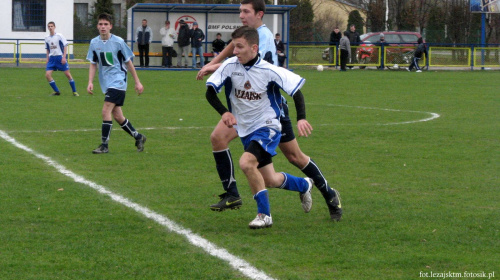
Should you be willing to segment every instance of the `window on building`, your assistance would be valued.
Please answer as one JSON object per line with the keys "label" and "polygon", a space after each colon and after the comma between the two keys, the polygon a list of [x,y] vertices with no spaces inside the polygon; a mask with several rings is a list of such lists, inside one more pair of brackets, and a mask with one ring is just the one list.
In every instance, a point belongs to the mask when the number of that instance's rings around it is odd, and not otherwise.
{"label": "window on building", "polygon": [[46,32],[46,0],[12,0],[12,31],[19,31],[42,32]]}
{"label": "window on building", "polygon": [[80,21],[83,25],[87,25],[89,21],[88,12],[88,3],[75,3],[74,5],[74,9],[77,16]]}
{"label": "window on building", "polygon": [[122,25],[122,20],[123,20],[121,16],[121,4],[113,4],[114,21],[114,25],[118,27],[121,27]]}

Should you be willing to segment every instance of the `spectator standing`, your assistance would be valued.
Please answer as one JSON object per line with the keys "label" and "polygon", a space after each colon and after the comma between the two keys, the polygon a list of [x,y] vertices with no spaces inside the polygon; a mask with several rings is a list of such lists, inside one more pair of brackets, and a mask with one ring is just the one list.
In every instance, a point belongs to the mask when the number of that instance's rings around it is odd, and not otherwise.
{"label": "spectator standing", "polygon": [[197,64],[196,63],[196,55],[199,55],[200,59],[200,67],[204,66],[202,42],[204,40],[205,36],[203,32],[199,27],[198,29],[198,23],[194,21],[193,26],[193,27],[190,33],[191,40],[192,54],[192,68],[196,68]]}
{"label": "spectator standing", "polygon": [[[356,28],[354,24],[351,24],[350,29],[348,32],[348,37],[350,44],[351,47],[359,45],[361,41],[359,33],[356,30]],[[351,61],[349,62],[353,64],[356,63],[357,63],[356,52],[356,50],[350,52]],[[352,69],[352,66],[349,67]]]}
{"label": "spectator standing", "polygon": [[174,42],[174,41],[177,37],[176,33],[174,29],[170,27],[170,22],[171,21],[167,20],[165,22],[165,26],[160,29],[160,33],[162,36],[162,66],[168,68],[172,67],[173,46]]}
{"label": "spectator standing", "polygon": [[225,42],[221,39],[221,33],[217,33],[216,38],[212,43],[212,46],[214,57],[218,55],[223,50],[225,46]]}
{"label": "spectator standing", "polygon": [[340,40],[339,47],[340,51],[341,65],[341,70],[339,71],[346,71],[346,65],[348,61],[351,54],[351,49],[350,42],[348,37],[349,35],[349,31],[345,31],[343,36]]}
{"label": "spectator standing", "polygon": [[330,52],[329,63],[332,64],[333,62],[334,52],[335,48],[333,46],[339,47],[338,46],[342,37],[342,33],[340,31],[339,27],[338,26],[331,32],[330,37],[329,45],[333,47],[330,48]]}
{"label": "spectator standing", "polygon": [[385,47],[387,44],[387,42],[385,40],[385,36],[382,32],[380,35],[380,38],[377,44],[381,47],[381,61],[380,59],[381,64],[378,68],[379,70],[383,70],[384,68],[384,63],[385,65],[384,59]]}
{"label": "spectator standing", "polygon": [[188,26],[182,18],[179,22],[180,26],[178,34],[178,48],[177,63],[177,67],[182,67],[182,61],[183,57],[185,59],[184,63],[184,67],[187,67],[187,58],[189,53],[190,37],[190,30]]}
{"label": "spectator standing", "polygon": [[284,63],[286,58],[284,43],[281,41],[281,37],[279,33],[276,33],[274,42],[276,47],[278,59],[278,66],[283,67],[284,67]]}
{"label": "spectator standing", "polygon": [[425,57],[428,58],[428,51],[426,46],[424,42],[423,44],[423,40],[422,37],[419,37],[417,43],[418,41],[418,45],[416,50],[415,50],[413,59],[408,69],[408,71],[411,71],[414,67],[418,70],[415,72],[419,73],[422,72],[422,71],[419,65],[419,61],[422,57],[423,54],[425,54]]}
{"label": "spectator standing", "polygon": [[148,20],[144,19],[142,21],[142,25],[137,28],[136,33],[136,40],[138,44],[139,53],[140,59],[140,67],[149,67],[149,47],[153,39],[153,36],[151,28],[147,26],[147,21]]}

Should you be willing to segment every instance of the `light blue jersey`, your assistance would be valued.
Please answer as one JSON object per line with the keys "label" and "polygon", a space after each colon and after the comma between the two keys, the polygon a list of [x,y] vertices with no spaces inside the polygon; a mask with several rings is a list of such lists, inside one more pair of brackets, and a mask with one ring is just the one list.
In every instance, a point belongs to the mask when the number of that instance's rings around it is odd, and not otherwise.
{"label": "light blue jersey", "polygon": [[268,62],[277,66],[278,66],[278,63],[276,47],[274,42],[274,38],[272,33],[269,29],[265,24],[264,24],[257,28],[257,29],[259,36],[259,53],[261,57],[262,58]]}
{"label": "light blue jersey", "polygon": [[126,64],[129,60],[135,56],[123,39],[112,34],[109,40],[103,41],[99,36],[91,40],[87,58],[92,64],[98,64],[99,68],[99,80],[103,94],[110,88],[126,91],[127,87],[127,72],[128,70]]}

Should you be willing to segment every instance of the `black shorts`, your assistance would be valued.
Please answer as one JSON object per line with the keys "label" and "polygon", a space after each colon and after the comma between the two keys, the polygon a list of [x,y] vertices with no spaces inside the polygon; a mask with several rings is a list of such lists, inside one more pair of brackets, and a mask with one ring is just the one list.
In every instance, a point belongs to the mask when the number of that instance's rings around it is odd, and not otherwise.
{"label": "black shorts", "polygon": [[113,103],[117,106],[122,106],[124,105],[125,95],[126,92],[124,91],[112,88],[109,88],[106,93],[104,101],[107,102]]}
{"label": "black shorts", "polygon": [[280,143],[285,143],[291,141],[295,139],[293,128],[291,121],[289,117],[288,106],[284,101],[282,104],[283,108],[284,116],[282,115],[280,119],[280,122],[282,126],[282,130],[281,131],[282,135],[280,141]]}

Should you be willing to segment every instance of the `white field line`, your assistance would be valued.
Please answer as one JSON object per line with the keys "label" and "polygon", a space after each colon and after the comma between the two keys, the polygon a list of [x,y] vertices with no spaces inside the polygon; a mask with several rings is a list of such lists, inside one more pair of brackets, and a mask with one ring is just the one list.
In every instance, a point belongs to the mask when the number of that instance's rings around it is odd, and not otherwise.
{"label": "white field line", "polygon": [[[321,104],[321,106],[327,106],[331,107],[335,106],[370,110],[376,110],[396,112],[403,112],[425,114],[430,115],[429,117],[421,119],[407,121],[401,122],[379,123],[365,124],[361,123],[347,124],[332,123],[328,124],[319,124],[319,126],[340,125],[375,125],[379,126],[392,125],[411,124],[414,123],[431,121],[440,117],[440,115],[432,112],[418,111],[391,109],[371,107],[355,106],[346,105],[328,104]],[[44,133],[71,132],[87,132],[100,131],[100,128],[96,128],[94,129],[85,129],[63,130],[17,130],[7,131],[10,133]],[[213,126],[204,126],[202,127],[154,127],[140,128],[137,130],[170,130],[193,129],[198,129],[213,128]],[[120,128],[115,128],[112,130],[119,130]],[[311,105],[320,105],[318,104],[308,104]]]}
{"label": "white field line", "polygon": [[[430,115],[430,116],[426,118],[408,121],[400,122],[383,123],[367,124],[368,125],[396,125],[416,123],[421,122],[425,122],[433,120],[439,118],[440,116],[439,114],[431,112],[419,111],[405,110],[395,109],[379,108],[375,107],[353,106],[348,105],[326,104],[321,104],[321,106],[327,106],[334,107],[332,106],[340,107],[355,108],[360,109],[373,110],[377,110],[395,112],[403,112],[414,113],[425,114]],[[333,124],[320,124],[321,126],[330,125],[343,125],[341,124],[335,124],[331,123]],[[362,124],[349,124],[352,125],[364,125]],[[312,105],[320,105],[318,104],[309,104]]]}
{"label": "white field line", "polygon": [[217,246],[209,241],[194,233],[190,229],[184,228],[165,216],[157,213],[152,210],[131,201],[125,197],[108,190],[103,186],[88,180],[81,176],[76,174],[54,160],[42,154],[38,153],[30,148],[20,143],[5,132],[0,129],[0,137],[16,147],[29,153],[42,160],[48,165],[53,167],[60,173],[74,180],[75,182],[83,184],[95,190],[99,193],[108,196],[113,200],[139,213],[163,226],[168,230],[183,236],[193,245],[199,247],[211,255],[227,262],[235,269],[239,271],[251,279],[273,279],[244,260],[236,256],[231,254],[225,249]]}

